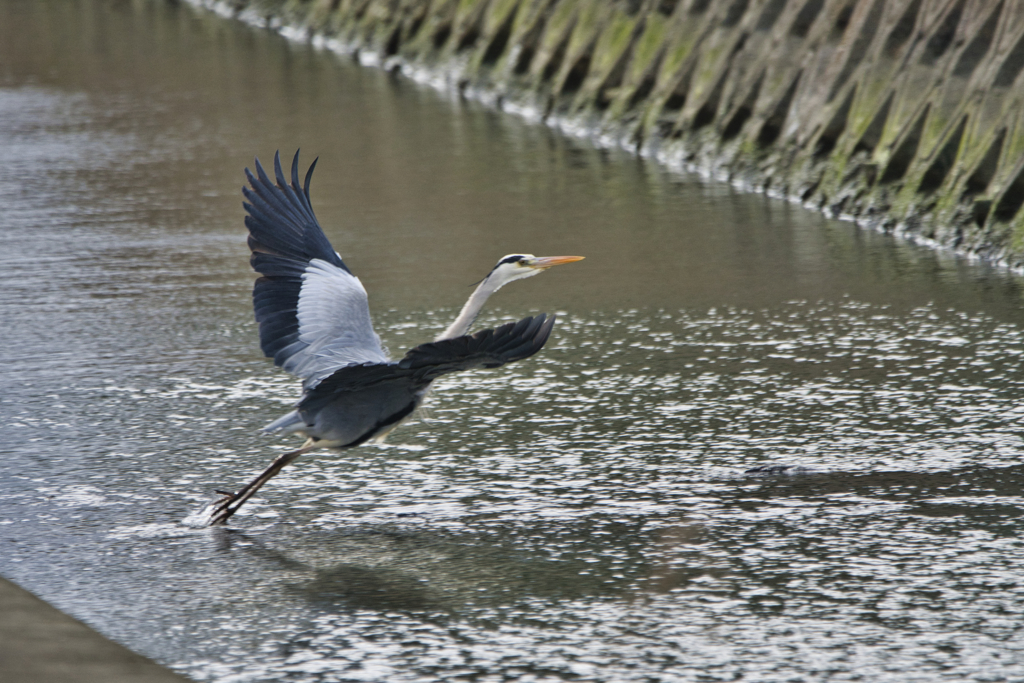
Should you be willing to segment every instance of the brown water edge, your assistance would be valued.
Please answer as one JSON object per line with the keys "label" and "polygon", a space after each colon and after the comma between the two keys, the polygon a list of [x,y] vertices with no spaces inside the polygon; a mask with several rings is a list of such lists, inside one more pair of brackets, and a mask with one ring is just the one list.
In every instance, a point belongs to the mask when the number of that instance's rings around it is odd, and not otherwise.
{"label": "brown water edge", "polygon": [[84,624],[61,612],[20,587],[0,577],[0,680],[9,683],[188,683],[190,679],[175,673],[109,640]]}

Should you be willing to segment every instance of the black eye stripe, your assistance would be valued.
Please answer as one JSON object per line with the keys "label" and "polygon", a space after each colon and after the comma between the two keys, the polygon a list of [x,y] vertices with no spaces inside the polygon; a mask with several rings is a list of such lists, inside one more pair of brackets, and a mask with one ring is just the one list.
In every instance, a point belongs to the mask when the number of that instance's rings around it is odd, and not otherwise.
{"label": "black eye stripe", "polygon": [[501,265],[506,264],[520,263],[528,258],[527,256],[519,254],[520,255],[510,255],[505,257],[498,262],[490,272],[488,276],[500,267]]}

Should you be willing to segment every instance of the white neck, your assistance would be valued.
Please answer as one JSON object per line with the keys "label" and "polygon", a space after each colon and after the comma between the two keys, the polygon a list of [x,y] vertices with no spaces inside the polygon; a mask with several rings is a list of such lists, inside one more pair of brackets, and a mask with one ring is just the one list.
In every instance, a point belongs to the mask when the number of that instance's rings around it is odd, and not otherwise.
{"label": "white neck", "polygon": [[449,327],[433,341],[440,341],[455,338],[466,334],[489,297],[500,288],[503,283],[499,283],[496,278],[489,277],[484,279],[471,295],[457,317]]}

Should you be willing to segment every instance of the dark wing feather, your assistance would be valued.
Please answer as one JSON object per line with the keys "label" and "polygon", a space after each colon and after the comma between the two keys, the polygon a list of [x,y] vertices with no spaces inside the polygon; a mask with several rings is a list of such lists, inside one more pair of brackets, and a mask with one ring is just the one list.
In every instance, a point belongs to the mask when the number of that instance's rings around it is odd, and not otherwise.
{"label": "dark wing feather", "polygon": [[493,368],[530,357],[543,347],[551,333],[556,317],[542,314],[469,335],[420,345],[411,349],[399,363],[354,365],[340,369],[307,392],[297,406],[300,412],[314,414],[342,393],[353,392],[392,382],[408,383],[413,390],[424,389],[435,379],[445,374],[477,368]]}
{"label": "dark wing feather", "polygon": [[429,381],[444,374],[481,367],[493,368],[532,356],[544,346],[554,325],[555,316],[548,318],[544,313],[534,317],[528,317],[516,323],[508,323],[497,328],[484,330],[474,334],[420,345],[409,351],[398,365],[414,373],[417,377]]}
{"label": "dark wing feather", "polygon": [[297,151],[291,169],[291,183],[286,182],[278,153],[274,156],[275,180],[270,179],[257,158],[255,162],[256,174],[246,169],[245,174],[252,188],[243,188],[252,267],[262,275],[254,284],[253,301],[262,349],[279,366],[305,379],[311,385],[346,365],[387,362],[387,358],[372,327],[365,291],[330,244],[316,218],[311,205],[309,187],[316,161],[309,167],[303,187],[299,185]]}
{"label": "dark wing feather", "polygon": [[[308,175],[306,187],[301,190],[295,181],[297,177],[298,151],[293,161],[293,187],[287,184],[281,169],[279,153],[275,154],[276,185],[270,180],[259,161],[255,160],[257,175],[245,168],[245,174],[252,188],[243,187],[243,194],[247,200],[243,205],[249,215],[245,219],[245,225],[250,230],[249,245],[254,255],[265,254],[272,259],[286,259],[304,264],[315,257],[351,273],[332,247],[323,232],[313,212],[308,191]],[[310,169],[310,174],[315,166],[315,160]]]}

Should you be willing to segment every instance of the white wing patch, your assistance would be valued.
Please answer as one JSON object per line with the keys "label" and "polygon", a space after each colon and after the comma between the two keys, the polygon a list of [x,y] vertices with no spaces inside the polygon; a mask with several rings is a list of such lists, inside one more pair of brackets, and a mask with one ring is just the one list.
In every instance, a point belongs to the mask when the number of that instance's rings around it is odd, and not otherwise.
{"label": "white wing patch", "polygon": [[290,372],[307,380],[307,387],[315,385],[341,367],[365,363],[387,363],[388,358],[372,325],[365,289],[355,276],[321,259],[312,259],[305,268],[297,308],[297,317],[299,324],[299,344],[304,347],[289,358],[284,368]]}

